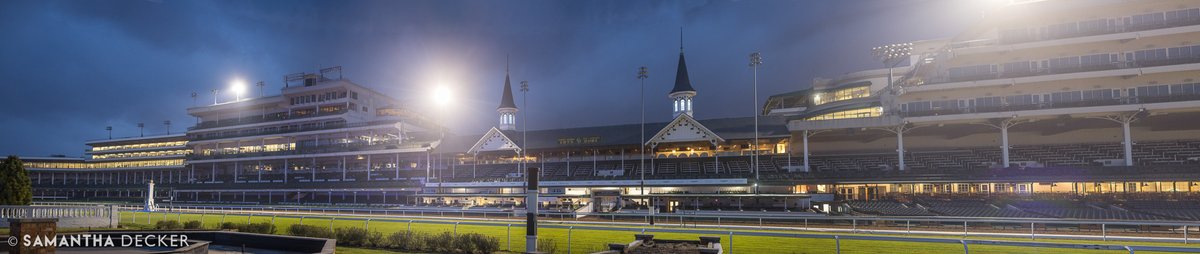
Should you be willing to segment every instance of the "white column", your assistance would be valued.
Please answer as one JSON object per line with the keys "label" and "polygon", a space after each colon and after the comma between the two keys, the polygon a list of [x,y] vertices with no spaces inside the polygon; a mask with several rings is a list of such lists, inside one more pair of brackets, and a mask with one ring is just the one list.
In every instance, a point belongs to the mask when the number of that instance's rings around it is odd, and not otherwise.
{"label": "white column", "polygon": [[1125,166],[1133,166],[1132,155],[1132,147],[1130,125],[1132,119],[1123,121],[1122,120],[1123,136],[1124,156],[1125,160]]}
{"label": "white column", "polygon": [[369,154],[367,155],[366,156],[367,163],[366,176],[366,181],[370,181],[371,179],[372,164],[371,159],[371,155]]}
{"label": "white column", "polygon": [[1009,126],[1005,123],[1000,126],[1001,134],[1001,140],[1002,162],[1002,167],[1007,168],[1010,164],[1010,160],[1008,138],[1008,130]]}
{"label": "white column", "polygon": [[288,179],[289,181],[288,172],[290,169],[288,160],[285,157],[283,160],[283,183],[287,183]]}
{"label": "white column", "polygon": [[809,154],[808,140],[809,136],[809,130],[804,130],[802,134],[803,135],[802,139],[803,149],[803,170],[807,172],[811,171],[810,167]]}
{"label": "white column", "polygon": [[897,139],[898,148],[897,149],[899,161],[898,162],[898,170],[905,170],[904,151],[904,146],[903,137],[904,127],[902,126],[896,129]]}
{"label": "white column", "polygon": [[346,180],[347,170],[346,156],[342,156],[341,160],[341,164],[342,174],[341,180],[344,181]]}

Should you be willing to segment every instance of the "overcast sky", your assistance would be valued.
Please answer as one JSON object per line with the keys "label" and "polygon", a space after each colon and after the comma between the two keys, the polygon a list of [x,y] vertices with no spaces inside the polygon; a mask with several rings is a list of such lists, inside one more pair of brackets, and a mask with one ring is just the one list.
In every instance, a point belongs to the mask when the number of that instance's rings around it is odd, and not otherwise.
{"label": "overcast sky", "polygon": [[481,133],[494,124],[508,55],[514,87],[520,80],[529,80],[528,107],[530,129],[540,129],[632,123],[639,121],[637,66],[647,65],[651,74],[646,84],[647,121],[669,121],[671,108],[666,96],[674,81],[681,26],[691,79],[696,90],[695,115],[700,119],[749,116],[759,107],[753,105],[748,53],[761,50],[766,62],[759,70],[759,105],[768,95],[806,88],[814,77],[834,77],[846,72],[881,67],[869,54],[869,48],[884,44],[953,36],[981,19],[979,1],[814,1],[291,1],[6,1],[0,3],[0,74],[4,97],[0,101],[0,154],[82,156],[85,140],[106,139],[105,126],[113,126],[115,137],[138,136],[137,122],[145,122],[147,134],[164,134],[163,120],[173,121],[172,132],[178,132],[195,123],[184,110],[193,104],[190,93],[199,92],[199,103],[213,102],[209,90],[226,88],[232,80],[265,81],[267,95],[278,94],[283,74],[316,71],[321,67],[343,66],[345,78],[395,97],[419,109],[433,111],[426,98],[435,83],[453,87],[456,104],[438,116],[459,133]]}

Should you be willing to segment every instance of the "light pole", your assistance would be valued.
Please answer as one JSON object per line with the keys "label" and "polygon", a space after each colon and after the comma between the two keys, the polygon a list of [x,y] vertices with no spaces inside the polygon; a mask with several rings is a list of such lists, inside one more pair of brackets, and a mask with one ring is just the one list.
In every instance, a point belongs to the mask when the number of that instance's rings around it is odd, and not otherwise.
{"label": "light pole", "polygon": [[217,104],[217,97],[219,90],[217,89],[212,89],[211,92],[213,96],[213,103],[214,105]]}
{"label": "light pole", "polygon": [[758,118],[759,114],[757,100],[757,69],[763,62],[763,58],[759,52],[754,52],[749,55],[750,64],[749,65],[753,70],[753,94],[754,131],[754,138],[753,142],[754,148],[752,151],[752,161],[755,174],[754,193],[759,194],[758,186],[758,182],[760,178],[759,159],[759,123]]}
{"label": "light pole", "polygon": [[240,98],[245,91],[246,87],[244,81],[238,80],[237,80],[232,83],[231,88],[232,92],[234,92],[235,96],[235,100],[233,101],[240,101]]}
{"label": "light pole", "polygon": [[256,83],[256,85],[259,89],[259,97],[264,97],[265,94],[264,93],[263,89],[265,85],[265,83],[264,81],[260,81]]}
{"label": "light pole", "polygon": [[191,95],[190,95],[193,100],[193,105],[191,106],[195,107],[197,102],[196,102],[198,95],[196,92],[192,92]]}
{"label": "light pole", "polygon": [[[640,147],[639,151],[640,191],[642,196],[646,199],[648,203],[652,202],[650,198],[645,196],[646,195],[645,176],[646,169],[645,160],[645,127],[645,115],[644,108],[645,110],[644,89],[644,80],[648,78],[648,68],[642,65],[638,70],[638,75],[637,77],[640,81],[641,118],[640,135],[639,143]],[[649,213],[653,216],[653,207],[649,206]],[[653,224],[652,217],[651,219],[651,225]]]}
{"label": "light pole", "polygon": [[[887,89],[892,96],[882,97],[890,100],[894,100],[894,96],[898,94],[897,90],[894,86],[893,77],[893,68],[897,65],[901,63],[911,55],[912,47],[912,43],[897,43],[873,48],[872,53],[875,57],[883,62],[888,71]],[[905,167],[903,140],[903,134],[906,130],[905,124],[896,127],[895,132],[897,135],[898,170],[905,170],[906,166]],[[884,102],[890,104],[890,102]]]}
{"label": "light pole", "polygon": [[169,135],[170,135],[170,133],[171,121],[167,120],[164,120],[163,124],[166,126],[166,134]]}
{"label": "light pole", "polygon": [[899,64],[911,54],[913,43],[899,43],[897,44],[893,44],[872,48],[872,55],[879,60],[883,62],[886,68],[888,68],[888,82],[887,86],[889,91],[894,95],[896,93],[893,82],[893,76],[892,69]]}
{"label": "light pole", "polygon": [[[527,150],[528,145],[526,140],[527,132],[528,119],[527,118],[527,112],[529,109],[527,106],[527,93],[529,89],[528,81],[520,81],[521,85],[520,90],[522,93],[522,107],[525,110],[521,112],[522,116],[522,122],[521,126],[522,130],[522,144],[523,148],[527,148],[521,150],[521,155],[522,157],[520,163],[522,172],[526,169],[527,161]],[[529,172],[524,172],[527,174]]]}
{"label": "light pole", "polygon": [[106,126],[106,128],[105,128],[108,133],[108,139],[112,139],[112,126]]}
{"label": "light pole", "polygon": [[144,137],[144,123],[138,123],[137,125],[139,129],[139,136]]}

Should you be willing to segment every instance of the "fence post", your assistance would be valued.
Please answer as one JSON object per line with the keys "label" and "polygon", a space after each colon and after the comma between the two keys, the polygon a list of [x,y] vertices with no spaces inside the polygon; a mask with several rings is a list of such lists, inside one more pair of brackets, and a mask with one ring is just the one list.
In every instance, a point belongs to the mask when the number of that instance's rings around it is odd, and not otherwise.
{"label": "fence post", "polygon": [[857,225],[856,221],[857,221],[856,219],[852,219],[852,232],[857,232],[857,230],[856,225]]}
{"label": "fence post", "polygon": [[1183,240],[1184,244],[1188,244],[1189,242],[1188,237],[1189,239],[1188,233],[1189,233],[1188,231],[1190,227],[1191,226],[1185,225],[1184,226],[1183,231],[1184,235]]}
{"label": "fence post", "polygon": [[807,218],[805,218],[804,221],[804,226],[805,230],[808,230],[809,228],[808,223],[809,223]]}
{"label": "fence post", "polygon": [[275,221],[276,215],[272,215],[271,222],[272,226],[275,226]]}
{"label": "fence post", "polygon": [[247,219],[247,224],[248,226],[251,222],[251,218],[254,216],[252,214],[248,214]]}
{"label": "fence post", "polygon": [[370,220],[369,218],[364,221],[364,229],[368,231],[369,233],[369,223],[371,219]]}
{"label": "fence post", "polygon": [[1101,224],[1102,228],[1102,241],[1107,241],[1106,224]]}
{"label": "fence post", "polygon": [[222,216],[219,224],[218,225],[218,229],[225,221],[226,213],[222,213]]}
{"label": "fence post", "polygon": [[568,252],[566,253],[571,254],[572,252],[572,241],[573,226],[569,226],[568,231],[568,239],[567,243],[568,247]]}
{"label": "fence post", "polygon": [[909,221],[906,221],[906,234],[911,234],[911,220],[907,220]]}
{"label": "fence post", "polygon": [[731,230],[729,233],[729,250],[730,254],[734,253],[733,252],[734,246],[734,234]]}
{"label": "fence post", "polygon": [[964,254],[969,254],[968,244],[964,241],[966,240],[960,240],[960,243],[962,243],[964,250]]}
{"label": "fence post", "polygon": [[835,254],[840,254],[840,237],[835,235],[834,237],[835,241]]}
{"label": "fence post", "polygon": [[1035,223],[1030,223],[1031,226],[1030,233],[1031,240],[1035,239]]}
{"label": "fence post", "polygon": [[[963,236],[964,238],[967,237],[968,233],[968,226],[967,221],[964,221],[963,224],[964,232]],[[965,243],[964,244],[965,246]]]}
{"label": "fence post", "polygon": [[303,221],[306,216],[304,216],[302,215],[300,219],[298,224],[301,225],[303,225]]}
{"label": "fence post", "polygon": [[331,217],[330,223],[329,224],[329,228],[332,233],[334,230],[334,222],[336,219],[336,217]]}
{"label": "fence post", "polygon": [[409,220],[407,227],[407,231],[410,232],[411,232],[411,228],[413,221],[414,220]]}
{"label": "fence post", "polygon": [[511,228],[512,224],[511,223],[506,226],[506,234],[507,246],[508,244],[507,250],[512,251],[511,246]]}
{"label": "fence post", "polygon": [[455,222],[453,231],[454,235],[457,235],[457,229],[460,222]]}

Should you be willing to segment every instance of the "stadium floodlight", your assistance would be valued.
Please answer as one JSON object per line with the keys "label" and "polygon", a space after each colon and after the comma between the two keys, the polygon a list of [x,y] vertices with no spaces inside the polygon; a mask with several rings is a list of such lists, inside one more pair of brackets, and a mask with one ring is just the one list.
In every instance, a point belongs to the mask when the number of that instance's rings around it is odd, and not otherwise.
{"label": "stadium floodlight", "polygon": [[763,58],[759,52],[754,52],[749,55],[749,65],[753,70],[753,107],[752,105],[754,116],[754,139],[753,143],[754,147],[752,151],[752,162],[755,175],[754,193],[759,193],[758,188],[757,181],[759,181],[759,158],[760,160],[759,151],[760,147],[759,142],[759,121],[758,117],[760,113],[758,108],[757,77],[757,68],[763,64]]}
{"label": "stadium floodlight", "polygon": [[242,80],[239,79],[234,81],[231,84],[230,90],[235,94],[235,101],[240,101],[240,99],[241,95],[245,93],[246,89],[246,83]]}
{"label": "stadium floodlight", "polygon": [[440,86],[435,87],[431,94],[433,101],[437,106],[442,107],[448,106],[451,102],[452,98],[451,97],[452,92],[448,86],[442,85],[438,85]]}
{"label": "stadium floodlight", "polygon": [[888,71],[888,82],[887,86],[890,92],[895,94],[895,90],[893,86],[893,76],[892,69],[897,65],[901,63],[911,55],[913,47],[913,43],[898,43],[896,44],[891,44],[872,48],[872,55],[883,62]]}

